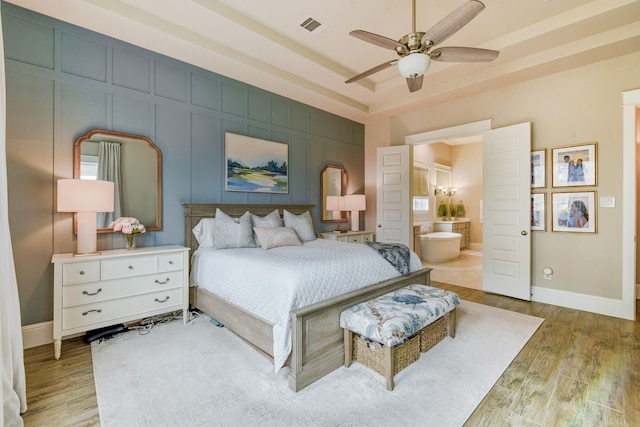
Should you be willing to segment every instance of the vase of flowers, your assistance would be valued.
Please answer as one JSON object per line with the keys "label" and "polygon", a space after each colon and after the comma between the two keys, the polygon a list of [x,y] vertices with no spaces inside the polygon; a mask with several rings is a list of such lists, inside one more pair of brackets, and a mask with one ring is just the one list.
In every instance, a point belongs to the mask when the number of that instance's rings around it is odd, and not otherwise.
{"label": "vase of flowers", "polygon": [[135,248],[136,246],[135,236],[138,234],[147,232],[144,226],[138,219],[131,217],[120,217],[111,223],[110,228],[113,228],[114,231],[119,231],[123,233],[125,237],[126,241],[126,248],[129,249]]}

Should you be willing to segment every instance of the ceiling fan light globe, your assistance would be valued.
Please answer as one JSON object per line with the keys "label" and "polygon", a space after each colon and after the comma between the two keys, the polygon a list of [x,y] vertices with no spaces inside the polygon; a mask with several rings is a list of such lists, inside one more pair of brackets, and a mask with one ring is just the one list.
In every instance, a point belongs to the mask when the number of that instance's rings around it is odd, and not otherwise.
{"label": "ceiling fan light globe", "polygon": [[421,53],[413,53],[401,58],[398,62],[398,67],[400,74],[407,78],[415,78],[420,76],[424,74],[427,70],[430,64],[431,58],[427,54]]}

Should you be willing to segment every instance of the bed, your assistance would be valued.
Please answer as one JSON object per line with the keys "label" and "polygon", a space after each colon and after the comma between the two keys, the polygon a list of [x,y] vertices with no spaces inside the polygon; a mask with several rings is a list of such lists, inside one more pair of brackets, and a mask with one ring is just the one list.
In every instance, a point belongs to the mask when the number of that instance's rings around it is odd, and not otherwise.
{"label": "bed", "polygon": [[[289,385],[292,390],[298,391],[344,364],[343,332],[339,325],[339,316],[342,310],[360,302],[368,300],[411,283],[430,284],[429,268],[420,268],[405,276],[400,275],[367,285],[361,288],[353,289],[307,305],[303,301],[301,307],[292,309],[287,313],[276,315],[288,317],[286,324],[288,343],[286,362],[283,358],[280,337],[281,322],[258,310],[246,308],[245,303],[238,303],[227,295],[221,296],[198,285],[198,279],[193,280],[190,289],[190,302],[192,306],[213,317],[273,361],[276,371],[281,362],[289,367]],[[198,252],[199,244],[193,233],[193,228],[204,218],[214,218],[217,208],[233,218],[239,218],[247,211],[263,218],[277,209],[282,217],[284,209],[293,214],[298,215],[311,211],[312,205],[200,204],[184,204],[186,244],[192,251],[194,262],[208,254],[204,247]],[[302,243],[327,252],[326,244],[341,245],[346,244],[326,241]],[[207,277],[203,274],[197,275],[199,267],[192,264],[192,276]],[[264,257],[271,254],[263,249],[256,248],[250,250],[264,253]],[[245,250],[235,249],[227,253],[239,254]],[[266,277],[263,281],[267,288],[272,285]],[[340,284],[349,288],[353,284],[345,282]],[[365,250],[364,245],[359,245],[358,250]]]}

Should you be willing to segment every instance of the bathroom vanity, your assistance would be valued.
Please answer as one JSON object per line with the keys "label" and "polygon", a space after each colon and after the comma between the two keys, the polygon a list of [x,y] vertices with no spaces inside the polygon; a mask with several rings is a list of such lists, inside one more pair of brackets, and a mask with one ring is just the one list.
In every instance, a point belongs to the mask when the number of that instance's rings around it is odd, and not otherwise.
{"label": "bathroom vanity", "polygon": [[433,232],[452,232],[461,234],[462,237],[460,241],[460,248],[464,249],[468,248],[470,241],[470,218],[461,218],[453,220],[448,221],[438,220],[433,220]]}

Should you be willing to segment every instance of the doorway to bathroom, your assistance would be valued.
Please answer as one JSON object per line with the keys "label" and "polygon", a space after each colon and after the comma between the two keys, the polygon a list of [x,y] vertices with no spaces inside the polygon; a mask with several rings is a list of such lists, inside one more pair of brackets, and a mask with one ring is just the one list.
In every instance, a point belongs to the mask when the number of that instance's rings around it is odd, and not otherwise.
{"label": "doorway to bathroom", "polygon": [[[413,146],[414,167],[429,170],[429,204],[414,205],[413,218],[414,225],[421,225],[423,233],[437,231],[443,226],[450,225],[447,221],[434,229],[433,220],[451,220],[452,217],[468,219],[468,235],[462,237],[460,255],[453,260],[432,262],[423,260],[423,265],[432,268],[431,279],[437,281],[482,290],[482,236],[483,136],[482,133],[430,143],[417,144]],[[424,184],[419,189],[424,194]]]}

